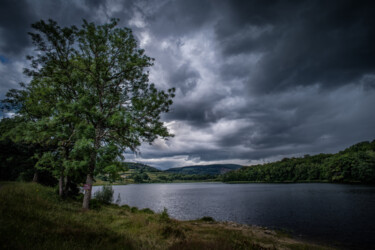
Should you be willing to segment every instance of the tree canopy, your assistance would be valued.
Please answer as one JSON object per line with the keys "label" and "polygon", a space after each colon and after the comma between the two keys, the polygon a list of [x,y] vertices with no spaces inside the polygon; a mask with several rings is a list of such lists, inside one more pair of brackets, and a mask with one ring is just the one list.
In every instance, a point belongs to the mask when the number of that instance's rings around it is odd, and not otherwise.
{"label": "tree canopy", "polygon": [[6,102],[18,106],[19,116],[23,117],[24,123],[23,139],[45,145],[54,145],[53,150],[42,152],[38,157],[37,168],[50,168],[60,180],[60,194],[64,194],[64,187],[70,178],[81,179],[85,176],[87,187],[82,207],[88,208],[91,195],[91,188],[94,175],[101,172],[118,172],[122,166],[123,154],[126,150],[136,151],[142,142],[152,143],[157,137],[166,138],[171,135],[159,117],[162,113],[168,112],[174,96],[174,88],[163,91],[156,88],[154,84],[149,82],[149,73],[147,69],[152,66],[154,60],[146,55],[144,50],[140,49],[130,29],[118,27],[118,19],[113,19],[108,24],[98,25],[84,21],[80,29],[75,26],[61,27],[53,20],[40,21],[32,25],[36,32],[30,33],[36,52],[34,56],[28,56],[30,67],[24,71],[32,79],[28,86],[24,84],[22,90],[13,90],[8,93]]}

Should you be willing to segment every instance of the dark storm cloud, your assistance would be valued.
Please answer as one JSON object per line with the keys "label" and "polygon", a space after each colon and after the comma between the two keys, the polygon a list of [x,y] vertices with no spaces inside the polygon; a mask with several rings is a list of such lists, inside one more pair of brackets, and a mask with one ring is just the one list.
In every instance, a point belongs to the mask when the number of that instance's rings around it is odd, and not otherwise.
{"label": "dark storm cloud", "polygon": [[169,80],[170,82],[178,86],[181,90],[185,96],[188,91],[192,91],[195,87],[197,85],[197,81],[200,77],[199,72],[191,67],[189,64],[185,63],[179,67],[175,71],[170,73]]}
{"label": "dark storm cloud", "polygon": [[210,102],[206,99],[199,102],[195,102],[188,105],[181,103],[177,102],[172,108],[172,110],[168,117],[169,120],[178,120],[186,122],[195,127],[199,128],[209,126],[211,122],[216,122],[217,118],[212,112],[213,107],[215,102]]}
{"label": "dark storm cloud", "polygon": [[241,145],[253,150],[248,154],[254,159],[259,159],[263,157],[270,157],[275,154],[281,155],[292,152],[296,154],[311,153],[320,153],[324,147],[326,152],[334,152],[340,150],[354,142],[375,138],[375,132],[370,128],[375,126],[375,117],[372,115],[373,111],[366,107],[375,106],[374,90],[368,90],[367,94],[363,92],[365,86],[352,84],[333,91],[321,91],[317,87],[303,90],[293,93],[275,94],[268,97],[263,97],[252,104],[252,109],[247,112],[243,111],[242,116],[249,119],[249,125],[238,130],[229,135],[221,137],[219,143],[222,147]]}
{"label": "dark storm cloud", "polygon": [[375,73],[375,45],[375,20],[374,15],[375,3],[371,1],[342,1],[338,2],[328,1],[274,1],[270,2],[260,1],[230,1],[225,6],[228,10],[216,27],[216,34],[224,56],[229,57],[241,54],[259,53],[263,55],[252,74],[247,76],[250,89],[262,93],[267,93],[284,90],[299,85],[308,85],[318,83],[325,87],[333,87],[339,85],[347,84],[359,79],[364,73]]}
{"label": "dark storm cloud", "polygon": [[29,45],[29,41],[27,37],[27,33],[30,25],[30,21],[35,20],[35,16],[33,12],[31,12],[29,6],[27,2],[23,0],[17,1],[8,0],[0,1],[0,34],[1,38],[0,43],[0,53],[4,55],[13,54],[18,54],[23,52],[23,49]]}
{"label": "dark storm cloud", "polygon": [[43,20],[52,19],[58,22],[59,26],[68,26],[73,25],[80,26],[82,23],[82,19],[99,23],[107,22],[111,17],[121,17],[121,23],[127,24],[132,15],[132,10],[134,5],[132,1],[122,2],[116,8],[112,8],[106,1],[87,1],[83,3],[76,1],[54,1],[32,0],[33,1],[22,0],[18,1],[4,0],[0,2],[0,56],[2,59],[0,61],[0,85],[0,99],[4,98],[6,92],[11,88],[19,88],[18,82],[27,80],[22,73],[24,68],[29,66],[25,59],[26,55],[33,53],[28,32],[33,32],[31,24],[43,19]]}
{"label": "dark storm cloud", "polygon": [[99,0],[84,0],[84,2],[88,7],[93,8],[97,8],[101,6],[105,5],[105,1]]}
{"label": "dark storm cloud", "polygon": [[[31,24],[43,19],[52,19],[57,20],[60,25],[68,25],[80,23],[83,18],[91,19],[89,13],[72,2],[58,1],[34,1],[32,2],[24,0],[17,1],[5,0],[0,2],[0,30],[1,34],[0,53],[12,56],[17,56],[21,55],[24,56],[25,50],[32,44],[27,33],[32,31]],[[42,8],[42,12],[38,10]]]}
{"label": "dark storm cloud", "polygon": [[175,137],[166,142],[156,141],[153,146],[143,146],[139,157],[132,158],[163,168],[194,164],[205,164],[213,162],[256,163],[309,153],[334,152],[360,141],[375,139],[375,117],[373,111],[375,104],[375,1],[317,1],[205,0],[128,0],[44,1],[40,0],[16,1],[2,0],[0,4],[0,99],[8,89],[14,87],[22,78],[22,68],[28,65],[22,58],[32,51],[27,34],[31,23],[44,19],[52,18],[62,26],[82,24],[82,18],[102,24],[113,17],[121,19],[120,26],[130,26],[146,54],[156,59],[155,64],[150,70],[150,79],[160,88],[176,87],[176,97],[170,113],[162,116]]}
{"label": "dark storm cloud", "polygon": [[[168,1],[146,18],[150,28],[149,33],[162,40],[172,36],[182,45],[170,52],[165,50],[152,49],[167,75],[169,84],[180,90],[171,113],[166,116],[168,120],[186,124],[187,127],[176,127],[176,136],[165,150],[158,148],[143,155],[144,159],[161,157],[172,158],[177,155],[193,156],[200,161],[231,160],[257,160],[278,159],[286,156],[325,152],[335,152],[361,140],[372,140],[375,136],[371,127],[375,126],[375,119],[369,107],[374,106],[375,65],[374,10],[374,3],[362,1],[342,1],[338,2],[316,1],[218,1],[201,4],[188,2],[196,7],[185,8],[185,1]],[[184,47],[189,46],[189,40],[203,34],[202,44],[209,39],[210,30],[214,35],[214,45],[210,48],[215,54],[215,58],[202,67],[192,63],[196,59],[191,55],[180,56]],[[204,74],[205,68],[217,76],[212,82]],[[179,166],[193,163],[188,156]],[[199,50],[200,60],[205,60],[205,53]],[[204,90],[199,87],[203,84],[211,87]],[[231,90],[222,92],[218,91],[227,87]],[[162,60],[164,52],[169,56]],[[201,98],[188,98],[195,95]]]}
{"label": "dark storm cloud", "polygon": [[[192,32],[195,32],[199,29],[206,23],[212,20],[215,3],[211,1],[203,0],[191,0],[189,1],[161,1],[161,5],[158,1],[146,1],[142,6],[146,19],[150,25],[152,32],[156,35],[161,37],[172,36],[185,36]],[[152,5],[152,10],[148,6]]]}
{"label": "dark storm cloud", "polygon": [[40,20],[52,19],[57,21],[59,25],[63,26],[76,25],[81,25],[83,18],[89,21],[104,22],[114,17],[121,17],[121,22],[126,23],[131,16],[134,5],[133,1],[121,1],[117,8],[109,9],[110,5],[105,1],[96,0],[92,1],[85,1],[82,5],[77,1],[48,1],[36,0],[32,1],[22,0],[17,1],[7,0],[2,0],[0,3],[0,29],[1,37],[0,50],[2,54],[8,53],[17,54],[24,53],[24,49],[30,46],[31,44],[27,33],[31,31],[31,24]]}

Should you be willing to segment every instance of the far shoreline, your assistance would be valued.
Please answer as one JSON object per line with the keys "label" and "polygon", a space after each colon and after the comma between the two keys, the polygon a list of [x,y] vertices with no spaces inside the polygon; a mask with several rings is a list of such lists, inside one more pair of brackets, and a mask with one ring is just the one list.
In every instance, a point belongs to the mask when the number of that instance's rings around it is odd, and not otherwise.
{"label": "far shoreline", "polygon": [[375,184],[371,183],[353,182],[331,182],[322,180],[322,181],[316,180],[318,181],[307,181],[309,180],[301,181],[282,181],[278,182],[256,181],[230,181],[226,182],[213,180],[212,181],[206,180],[198,181],[194,181],[186,180],[188,181],[184,181],[162,182],[150,182],[136,183],[132,182],[126,183],[121,183],[115,182],[113,183],[100,181],[93,184],[92,186],[101,186],[105,185],[114,186],[126,185],[135,184],[166,184],[187,183],[212,183],[233,184],[327,184],[356,185],[375,186]]}

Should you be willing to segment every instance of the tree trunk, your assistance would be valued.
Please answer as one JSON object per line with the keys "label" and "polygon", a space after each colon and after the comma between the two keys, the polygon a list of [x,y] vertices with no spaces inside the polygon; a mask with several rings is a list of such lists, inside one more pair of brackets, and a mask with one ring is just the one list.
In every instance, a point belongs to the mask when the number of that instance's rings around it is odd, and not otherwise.
{"label": "tree trunk", "polygon": [[[69,182],[68,184],[69,179],[68,176],[68,172],[66,176],[64,176],[64,168],[62,164],[60,175],[59,184],[59,193],[60,197],[66,197],[68,193],[68,188]],[[63,152],[65,160],[67,160],[68,162],[69,154],[69,150],[67,146],[66,146],[62,149],[64,150]]]}
{"label": "tree trunk", "polygon": [[92,186],[93,180],[93,175],[90,173],[87,175],[86,184],[88,187],[89,188],[85,190],[83,202],[83,209],[89,209],[89,204],[91,197]]}
{"label": "tree trunk", "polygon": [[39,175],[38,177],[38,173],[36,170],[34,173],[33,180],[32,181],[37,183],[38,181]]}
{"label": "tree trunk", "polygon": [[93,152],[91,152],[89,169],[89,173],[87,174],[86,185],[87,185],[85,190],[83,202],[83,209],[89,209],[89,204],[91,197],[92,190],[93,176],[96,165],[97,152],[100,146],[100,138],[101,130],[99,125],[95,130],[95,137],[94,148]]}
{"label": "tree trunk", "polygon": [[70,183],[69,176],[65,176],[64,192],[64,196],[68,196],[69,188]]}
{"label": "tree trunk", "polygon": [[62,197],[64,196],[64,188],[63,190],[64,184],[64,177],[62,173],[60,174],[59,183],[59,196]]}

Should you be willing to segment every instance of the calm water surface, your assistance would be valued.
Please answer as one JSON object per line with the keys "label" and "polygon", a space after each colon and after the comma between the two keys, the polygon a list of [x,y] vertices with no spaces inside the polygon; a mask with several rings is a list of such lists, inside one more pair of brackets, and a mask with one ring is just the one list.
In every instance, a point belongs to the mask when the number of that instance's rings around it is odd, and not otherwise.
{"label": "calm water surface", "polygon": [[[120,195],[122,204],[144,208],[150,208],[155,211],[162,211],[165,206],[171,217],[182,220],[196,219],[205,216],[210,216],[219,221],[234,221],[239,223],[256,225],[285,230],[297,236],[308,239],[343,245],[348,248],[375,249],[374,241],[375,231],[375,186],[342,185],[334,184],[235,184],[213,183],[178,183],[174,184],[138,184],[119,186],[113,186],[115,199]],[[94,187],[94,192],[101,187]]]}

